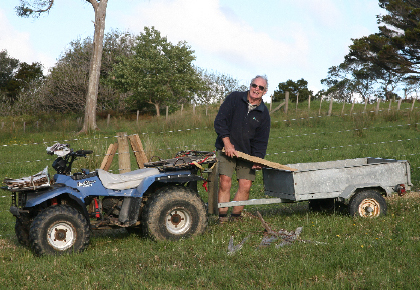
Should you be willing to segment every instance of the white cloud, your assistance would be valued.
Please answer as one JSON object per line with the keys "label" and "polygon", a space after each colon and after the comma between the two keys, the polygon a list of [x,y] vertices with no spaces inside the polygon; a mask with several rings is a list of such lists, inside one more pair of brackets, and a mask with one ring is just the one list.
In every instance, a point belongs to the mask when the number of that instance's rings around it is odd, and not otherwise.
{"label": "white cloud", "polygon": [[139,4],[134,14],[125,19],[126,26],[130,28],[135,33],[142,31],[144,26],[155,26],[162,34],[167,35],[169,40],[173,42],[184,40],[195,49],[220,60],[233,63],[241,68],[256,67],[260,68],[265,64],[270,67],[277,66],[283,67],[295,63],[304,62],[308,49],[308,41],[303,32],[294,34],[292,44],[283,42],[274,38],[267,33],[260,32],[243,20],[236,16],[229,7],[221,7],[218,0],[199,1],[195,0],[158,0]]}
{"label": "white cloud", "polygon": [[39,62],[43,65],[45,70],[44,73],[47,73],[47,69],[55,64],[54,58],[47,52],[45,53],[35,51],[31,39],[29,32],[24,32],[20,31],[13,27],[7,18],[5,12],[0,9],[0,50],[7,50],[9,56],[17,59],[21,62],[26,62],[30,64],[34,62]]}
{"label": "white cloud", "polygon": [[4,12],[0,8],[0,50],[7,50],[9,56],[19,59],[21,61],[28,61],[33,58],[34,54],[30,44],[30,37],[28,33],[22,32],[17,31],[9,22]]}

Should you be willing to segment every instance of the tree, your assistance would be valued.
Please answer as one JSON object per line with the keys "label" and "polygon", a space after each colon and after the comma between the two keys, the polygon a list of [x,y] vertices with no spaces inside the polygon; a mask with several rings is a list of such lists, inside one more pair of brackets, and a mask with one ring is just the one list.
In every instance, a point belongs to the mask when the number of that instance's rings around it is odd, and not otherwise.
{"label": "tree", "polygon": [[19,94],[27,88],[34,81],[38,80],[43,79],[42,65],[39,63],[35,63],[29,64],[25,62],[19,62],[19,60],[9,57],[7,51],[0,51],[0,91],[3,95],[3,102],[7,102],[11,107],[17,99]]}
{"label": "tree", "polygon": [[42,79],[43,77],[42,65],[39,63],[33,63],[30,65],[25,62],[19,64],[19,68],[13,78],[7,83],[6,87],[7,93],[6,93],[12,105],[17,99],[19,94],[31,84],[31,82]]}
{"label": "tree", "polygon": [[0,91],[5,91],[6,89],[7,84],[12,80],[19,66],[19,60],[13,58],[8,56],[8,52],[6,50],[2,50],[1,52],[0,50]]}
{"label": "tree", "polygon": [[[100,73],[101,61],[103,49],[103,43],[105,24],[106,11],[108,0],[85,0],[92,5],[95,13],[95,26],[92,58],[90,63],[88,88],[86,97],[85,116],[83,127],[81,132],[87,132],[90,130],[94,130],[98,129],[96,122],[96,117],[97,99]],[[48,13],[53,6],[55,0],[45,0],[41,1],[35,0],[30,1],[20,0],[20,6],[16,7],[17,14],[22,17],[27,17],[31,16],[38,17],[43,13]]]}
{"label": "tree", "polygon": [[195,101],[198,103],[202,103],[207,104],[218,102],[222,100],[229,94],[234,91],[243,91],[247,90],[247,87],[239,84],[239,81],[228,75],[216,72],[211,72],[203,69],[197,68],[197,72],[199,73],[202,80],[204,81],[205,85],[202,89],[196,93]]}
{"label": "tree", "polygon": [[325,85],[329,88],[324,93],[329,96],[333,97],[334,99],[341,100],[345,102],[350,102],[352,96],[354,92],[353,89],[352,82],[348,75],[347,71],[343,68],[343,64],[338,66],[333,66],[329,68],[328,74],[327,78],[321,80],[321,84]]}
{"label": "tree", "polygon": [[[83,112],[83,108],[82,104],[86,103],[86,97],[88,88],[90,63],[93,43],[91,38],[87,38],[83,40],[78,39],[71,42],[68,49],[61,55],[56,64],[50,71],[50,73],[46,78],[40,91],[40,96],[43,100],[44,104],[48,109],[60,112],[72,111],[73,112]],[[97,104],[98,110],[112,110],[119,111],[125,109],[125,102],[126,94],[122,94],[109,86],[105,81],[120,56],[131,53],[134,39],[129,33],[122,33],[117,31],[113,31],[104,35],[102,61],[98,91]]]}
{"label": "tree", "polygon": [[348,57],[371,63],[377,65],[385,70],[400,74],[416,74],[420,73],[420,42],[417,40],[420,39],[420,2],[412,0],[379,0],[379,6],[387,10],[388,14],[377,16],[378,23],[383,25],[378,27],[381,32],[357,39],[353,39],[353,43],[350,47],[350,52]]}
{"label": "tree", "polygon": [[192,62],[195,58],[191,49],[185,42],[180,42],[176,45],[171,44],[166,37],[162,37],[159,32],[153,27],[149,28],[145,27],[143,32],[137,38],[131,55],[122,57],[119,64],[115,65],[114,69],[109,79],[111,85],[122,91],[131,93],[129,100],[134,108],[144,102],[154,105],[158,116],[160,115],[160,107],[164,105],[173,105],[186,102],[192,98],[195,93],[199,91],[202,85],[201,79],[193,67]]}
{"label": "tree", "polygon": [[375,84],[378,78],[379,70],[377,66],[358,61],[348,62],[350,61],[345,61],[338,66],[334,66],[329,69],[328,78],[321,80],[321,83],[328,86],[327,93],[328,95],[332,94],[332,98],[341,99],[345,101],[350,101],[352,96],[356,93],[364,100],[368,100],[370,96],[374,94],[375,90]]}
{"label": "tree", "polygon": [[310,97],[309,96],[313,94],[313,92],[308,89],[308,82],[302,78],[296,82],[290,79],[285,82],[281,83],[279,83],[278,88],[278,90],[275,90],[274,93],[273,101],[278,101],[285,98],[285,92],[289,90],[289,100],[293,102],[296,102],[298,93],[299,95],[299,100],[302,101],[306,100]]}

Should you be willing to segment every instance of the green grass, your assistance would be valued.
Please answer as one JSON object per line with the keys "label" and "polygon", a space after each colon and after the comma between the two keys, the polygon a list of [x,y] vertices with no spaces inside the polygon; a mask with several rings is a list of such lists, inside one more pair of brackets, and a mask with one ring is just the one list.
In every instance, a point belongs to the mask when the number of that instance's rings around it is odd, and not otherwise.
{"label": "green grass", "polygon": [[[248,214],[243,222],[218,225],[215,216],[210,216],[209,226],[204,235],[181,241],[156,242],[130,234],[123,230],[94,232],[88,249],[81,254],[56,257],[34,257],[30,250],[19,245],[14,234],[14,218],[8,211],[11,200],[8,192],[0,191],[0,284],[2,289],[47,289],[59,287],[63,289],[306,289],[365,289],[373,286],[377,289],[419,289],[420,279],[415,273],[420,270],[420,225],[418,221],[420,210],[420,174],[419,133],[420,113],[418,108],[410,112],[411,104],[403,104],[401,110],[388,112],[388,105],[384,103],[381,112],[374,114],[375,104],[370,105],[364,114],[362,105],[357,105],[350,116],[350,104],[345,107],[345,115],[341,116],[342,104],[334,104],[333,116],[327,116],[329,103],[322,103],[321,116],[318,116],[319,103],[313,102],[312,111],[307,110],[307,103],[301,103],[297,112],[292,105],[287,116],[281,112],[274,113],[266,159],[284,164],[366,157],[406,159],[410,161],[413,187],[413,192],[404,197],[387,198],[388,216],[375,219],[354,219],[342,212],[318,213],[309,211],[306,203],[247,207]],[[15,127],[8,126],[10,119],[1,119],[6,124],[0,132],[0,179],[21,177],[36,173],[52,163],[52,158],[45,153],[45,148],[56,141],[70,143],[74,149],[94,149],[94,156],[78,161],[74,168],[98,168],[110,143],[116,142],[116,132],[138,133],[148,155],[168,158],[183,149],[214,150],[215,135],[212,124],[216,108],[212,108],[208,117],[201,110],[194,116],[189,112],[175,114],[168,120],[151,117],[137,122],[131,118],[112,118],[108,127],[105,119],[98,121],[101,131],[85,135],[78,135],[77,116],[54,117],[54,122],[28,124],[23,132],[22,119],[15,118]],[[301,238],[314,243],[295,243],[289,246],[258,248],[265,230],[258,219],[253,217],[258,210],[274,230],[284,229],[290,231],[303,226]],[[227,245],[232,235],[236,243],[249,235],[249,239],[241,250],[233,255],[227,255]],[[252,198],[264,197],[262,176],[260,172],[250,194]],[[208,197],[200,185],[200,196],[206,201]],[[112,170],[118,171],[115,159]],[[132,158],[132,170],[136,166]]]}

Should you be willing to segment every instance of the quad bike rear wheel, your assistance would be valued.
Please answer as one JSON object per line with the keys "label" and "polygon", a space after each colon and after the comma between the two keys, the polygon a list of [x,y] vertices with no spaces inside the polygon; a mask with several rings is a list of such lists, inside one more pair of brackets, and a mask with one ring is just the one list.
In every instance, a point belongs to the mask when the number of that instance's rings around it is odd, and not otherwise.
{"label": "quad bike rear wheel", "polygon": [[189,188],[181,186],[174,186],[164,188],[149,198],[142,216],[143,229],[143,233],[156,240],[175,240],[203,233],[207,225],[207,215],[205,206],[198,194]]}
{"label": "quad bike rear wheel", "polygon": [[29,237],[29,226],[22,220],[18,218],[16,218],[15,227],[15,232],[18,242],[22,245],[26,247],[28,247],[30,246]]}

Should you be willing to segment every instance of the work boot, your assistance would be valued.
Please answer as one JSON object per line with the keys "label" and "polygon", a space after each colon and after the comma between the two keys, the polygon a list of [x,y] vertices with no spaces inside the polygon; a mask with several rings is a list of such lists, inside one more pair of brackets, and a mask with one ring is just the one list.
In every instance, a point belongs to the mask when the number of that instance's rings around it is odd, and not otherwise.
{"label": "work boot", "polygon": [[222,214],[220,215],[219,213],[219,224],[224,224],[228,222],[229,220],[229,216],[228,218],[227,214]]}
{"label": "work boot", "polygon": [[229,221],[234,222],[238,221],[242,221],[243,219],[243,215],[242,217],[241,213],[237,214],[234,214],[232,213],[229,219]]}

